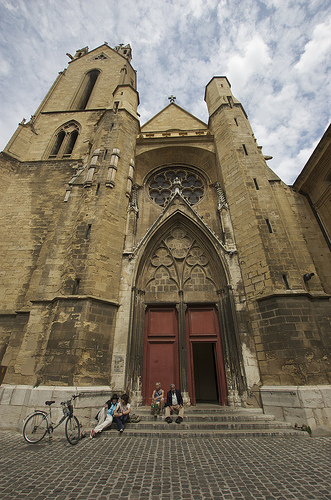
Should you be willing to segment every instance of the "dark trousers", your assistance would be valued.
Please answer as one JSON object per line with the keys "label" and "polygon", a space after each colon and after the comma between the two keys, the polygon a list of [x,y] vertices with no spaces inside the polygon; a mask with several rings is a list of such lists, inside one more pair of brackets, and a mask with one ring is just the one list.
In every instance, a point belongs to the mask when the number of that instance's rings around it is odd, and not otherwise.
{"label": "dark trousers", "polygon": [[124,424],[125,424],[127,420],[129,415],[127,414],[125,415],[121,415],[121,417],[114,417],[116,421],[118,430],[124,429]]}

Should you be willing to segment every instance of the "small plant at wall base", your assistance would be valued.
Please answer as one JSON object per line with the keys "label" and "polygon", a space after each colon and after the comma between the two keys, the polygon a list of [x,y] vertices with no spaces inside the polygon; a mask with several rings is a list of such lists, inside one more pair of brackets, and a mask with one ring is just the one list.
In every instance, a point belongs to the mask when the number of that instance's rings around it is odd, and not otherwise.
{"label": "small plant at wall base", "polygon": [[300,430],[308,432],[308,434],[310,434],[311,436],[312,432],[310,426],[308,426],[304,424],[303,424],[300,426],[299,427],[297,423],[295,423],[294,428]]}

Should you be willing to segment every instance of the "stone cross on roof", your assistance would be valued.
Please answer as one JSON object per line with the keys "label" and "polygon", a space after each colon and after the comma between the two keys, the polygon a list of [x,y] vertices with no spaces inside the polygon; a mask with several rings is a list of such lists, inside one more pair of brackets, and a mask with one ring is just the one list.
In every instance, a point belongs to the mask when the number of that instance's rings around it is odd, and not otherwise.
{"label": "stone cross on roof", "polygon": [[174,103],[176,98],[176,97],[172,95],[169,97],[168,98],[170,101],[170,103]]}

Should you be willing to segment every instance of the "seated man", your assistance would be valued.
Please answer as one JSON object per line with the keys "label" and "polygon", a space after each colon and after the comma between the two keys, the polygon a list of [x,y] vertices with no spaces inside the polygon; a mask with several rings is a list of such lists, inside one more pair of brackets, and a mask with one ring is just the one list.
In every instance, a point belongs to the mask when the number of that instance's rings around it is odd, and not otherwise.
{"label": "seated man", "polygon": [[165,421],[171,424],[172,420],[170,413],[175,411],[178,415],[175,422],[179,424],[183,421],[184,412],[183,401],[180,391],[175,388],[175,384],[170,384],[170,390],[167,394],[167,400],[165,412]]}

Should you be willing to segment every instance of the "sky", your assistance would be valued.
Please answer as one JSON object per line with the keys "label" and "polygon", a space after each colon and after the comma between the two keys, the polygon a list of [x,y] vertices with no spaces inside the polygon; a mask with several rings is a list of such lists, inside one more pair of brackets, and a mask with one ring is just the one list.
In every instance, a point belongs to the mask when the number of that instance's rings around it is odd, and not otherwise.
{"label": "sky", "polygon": [[23,117],[29,119],[34,113],[59,72],[67,66],[69,59],[66,55],[86,46],[91,50],[108,41],[109,47],[130,43],[133,52],[132,65],[137,72],[138,88],[141,103],[138,109],[143,124],[170,103],[168,97],[173,94],[177,104],[207,123],[208,113],[204,97],[205,87],[213,76],[227,76],[234,96],[241,102],[247,114],[258,144],[263,146],[263,154],[274,156],[267,164],[290,186],[302,169],[331,121],[330,102],[331,0],[127,0],[123,3],[119,0],[0,0],[0,151],[4,148]]}

